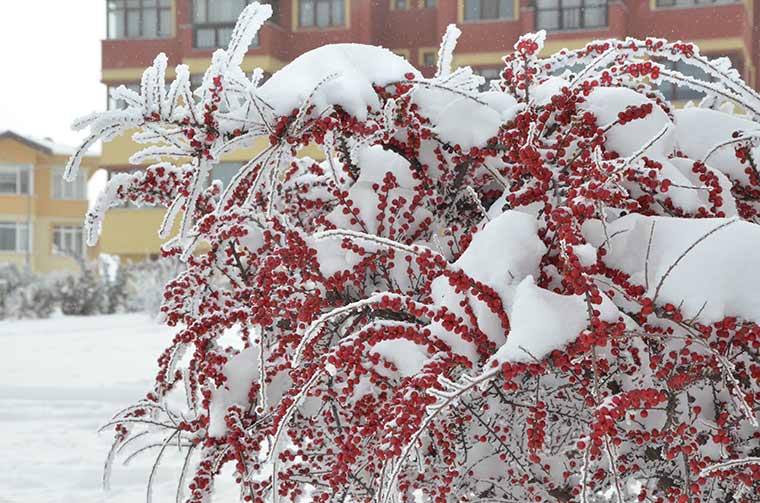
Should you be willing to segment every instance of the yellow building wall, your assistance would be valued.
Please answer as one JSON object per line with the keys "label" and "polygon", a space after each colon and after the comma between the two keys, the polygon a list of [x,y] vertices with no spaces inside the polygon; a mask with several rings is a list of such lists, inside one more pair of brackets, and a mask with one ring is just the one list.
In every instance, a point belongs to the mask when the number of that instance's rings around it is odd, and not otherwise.
{"label": "yellow building wall", "polygon": [[124,256],[148,258],[151,254],[158,254],[163,241],[158,237],[158,232],[164,217],[165,209],[161,208],[113,208],[107,213],[103,223],[100,241],[100,249],[102,253]]}
{"label": "yellow building wall", "polygon": [[101,164],[104,166],[124,166],[129,165],[129,157],[140,149],[141,146],[132,140],[132,134],[138,130],[130,130],[127,134],[121,135],[106,143],[103,143],[101,158]]}
{"label": "yellow building wall", "polygon": [[27,260],[24,254],[0,252],[0,265],[10,264],[15,266],[19,269],[25,269],[27,264]]}
{"label": "yellow building wall", "polygon": [[[33,272],[44,273],[55,271],[77,271],[78,266],[75,260],[69,257],[54,254],[52,248],[52,234],[54,225],[82,226],[88,206],[87,200],[78,201],[53,199],[53,168],[65,166],[69,156],[61,155],[50,155],[15,140],[8,138],[0,140],[0,164],[21,164],[33,166],[32,195],[0,195],[0,221],[10,221],[30,223],[32,227],[32,238],[31,251],[27,253],[0,252],[0,264],[8,263],[23,267],[28,266]],[[97,170],[99,162],[97,158],[88,157],[83,160],[82,169],[86,171],[88,178]],[[98,254],[97,248],[87,249],[88,257],[93,258]]]}
{"label": "yellow building wall", "polygon": [[[101,165],[105,168],[130,168],[129,159],[133,154],[146,147],[145,145],[137,144],[132,139],[132,135],[138,130],[130,130],[129,132],[103,145],[103,151],[101,157]],[[261,137],[251,148],[236,150],[226,155],[221,159],[224,161],[246,161],[251,159],[268,145],[268,138]],[[176,164],[182,164],[182,159],[166,159]]]}
{"label": "yellow building wall", "polygon": [[[107,213],[103,223],[98,249],[103,253],[117,255],[126,260],[142,260],[160,254],[160,249],[166,240],[159,239],[158,232],[166,212],[165,208],[112,208]],[[102,166],[106,169],[124,169],[129,167],[128,158],[144,146],[134,143],[131,139],[133,132],[129,133],[103,145]],[[228,161],[245,163],[253,158],[269,145],[268,138],[262,137],[250,148],[236,150],[223,157],[221,161]],[[318,159],[324,158],[321,150],[313,144],[300,150],[299,156],[308,156]],[[178,233],[178,223],[181,217],[178,216],[170,238]],[[174,159],[167,159],[175,164],[181,164],[190,160]]]}
{"label": "yellow building wall", "polygon": [[37,160],[37,156],[38,152],[30,147],[12,139],[4,138],[0,140],[0,162],[5,163],[9,163],[34,164]]}
{"label": "yellow building wall", "polygon": [[[76,260],[68,256],[53,253],[52,246],[52,238],[54,226],[64,225],[73,226],[81,226],[83,222],[83,217],[68,217],[39,217],[35,219],[33,231],[34,239],[32,258],[32,268],[35,272],[42,273],[47,273],[55,271],[79,271],[79,266]],[[98,248],[88,248],[84,249],[88,259],[92,260],[96,258],[99,252]]]}

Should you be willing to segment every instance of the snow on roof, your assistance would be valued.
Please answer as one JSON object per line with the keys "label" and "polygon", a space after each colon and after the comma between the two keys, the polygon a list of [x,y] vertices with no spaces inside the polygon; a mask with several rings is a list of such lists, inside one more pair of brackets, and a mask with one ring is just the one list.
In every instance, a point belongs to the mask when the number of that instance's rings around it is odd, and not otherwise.
{"label": "snow on roof", "polygon": [[[42,138],[26,134],[20,133],[16,131],[8,129],[9,130],[0,130],[0,139],[10,138],[25,144],[30,147],[43,152],[48,155],[63,156],[67,156],[71,155],[75,152],[76,147],[58,143],[49,138]],[[99,149],[93,148],[86,153],[84,157],[96,157],[100,155]]]}

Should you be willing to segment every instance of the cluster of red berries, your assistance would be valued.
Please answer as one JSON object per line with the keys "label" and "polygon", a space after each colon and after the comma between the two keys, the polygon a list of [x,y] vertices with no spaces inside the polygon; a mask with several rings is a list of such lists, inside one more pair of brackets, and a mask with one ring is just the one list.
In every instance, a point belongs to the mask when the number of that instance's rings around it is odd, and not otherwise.
{"label": "cluster of red berries", "polygon": [[[665,161],[646,156],[626,160],[608,146],[609,131],[652,116],[657,106],[669,115],[668,103],[653,101],[625,107],[612,124],[601,124],[585,104],[596,89],[641,83],[642,96],[655,96],[650,85],[660,77],[662,57],[693,57],[694,46],[657,40],[594,43],[541,60],[541,39],[526,35],[506,58],[501,87],[523,105],[484,145],[464,147],[438,138],[435,122],[414,99],[417,76],[408,72],[401,81],[374,88],[382,105],[394,99],[393,114],[371,109],[363,122],[338,107],[324,114],[309,103],[271,121],[268,148],[282,155],[256,161],[221,206],[218,186],[207,187],[192,201],[195,167],[211,158],[219,143],[251,133],[243,129],[225,129],[219,118],[227,89],[218,75],[204,97],[201,119],[184,118],[175,125],[192,147],[197,164],[183,169],[160,163],[132,176],[117,196],[141,203],[170,206],[179,199],[193,222],[192,238],[208,245],[188,258],[187,268],[166,286],[162,310],[168,324],[182,327],[160,358],[154,394],[121,416],[116,443],[128,442],[140,422],[169,431],[201,453],[187,489],[192,503],[206,500],[223,465],[231,464],[244,501],[263,503],[274,493],[285,499],[373,501],[393,486],[407,503],[421,495],[437,503],[493,498],[520,501],[588,501],[587,495],[637,487],[639,501],[706,501],[711,493],[727,498],[737,483],[759,490],[755,468],[718,469],[711,481],[699,473],[717,462],[716,451],[733,460],[748,455],[760,440],[748,417],[760,408],[760,326],[733,316],[710,322],[686,316],[680,305],[659,300],[646,283],[612,265],[607,254],[613,237],[589,253],[583,226],[629,213],[689,218],[724,217],[727,198],[735,196],[741,217],[757,218],[760,184],[750,141],[734,136],[736,157],[748,179],[730,179],[730,190],[709,162],[691,161],[683,175],[696,180],[707,197],[695,211],[680,207],[674,193],[683,189],[666,176]],[[543,357],[522,362],[500,361],[497,350],[510,336],[510,289],[520,271],[499,271],[498,287],[456,263],[493,215],[493,210],[514,209],[535,216],[537,233],[546,251],[537,261],[536,285],[545,290],[582,299],[588,321],[573,341]],[[410,178],[394,170],[372,174],[374,182],[357,186],[365,166],[356,165],[355,149],[377,144],[409,168]],[[612,57],[604,68],[588,68],[539,105],[530,92],[565,66],[590,64],[608,52]],[[241,352],[224,341],[235,335],[243,348],[258,345],[257,379],[236,383],[230,369]],[[335,154],[324,162],[286,158],[305,146],[329,143]],[[219,413],[219,390],[239,388],[248,402],[231,404]],[[175,393],[187,393],[187,411],[168,411]],[[161,114],[151,112],[144,121],[161,124]],[[614,303],[620,316],[601,316]],[[178,246],[164,251],[167,256],[182,254]]]}

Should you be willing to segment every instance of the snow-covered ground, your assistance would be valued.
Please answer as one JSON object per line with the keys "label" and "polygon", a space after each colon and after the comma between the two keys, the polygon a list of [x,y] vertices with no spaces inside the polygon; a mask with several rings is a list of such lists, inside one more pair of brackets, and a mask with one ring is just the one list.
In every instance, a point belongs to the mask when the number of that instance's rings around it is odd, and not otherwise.
{"label": "snow-covered ground", "polygon": [[[126,467],[118,463],[113,470],[110,491],[106,493],[101,490],[102,469],[112,436],[111,430],[98,434],[97,429],[109,420],[114,413],[149,391],[156,368],[156,359],[171,337],[172,331],[155,323],[145,315],[132,314],[92,317],[64,317],[47,320],[0,322],[0,495],[0,503],[132,503],[145,501],[146,482],[152,463],[152,455],[135,458]],[[162,463],[153,499],[154,503],[175,502],[175,481],[182,458],[168,451]]]}

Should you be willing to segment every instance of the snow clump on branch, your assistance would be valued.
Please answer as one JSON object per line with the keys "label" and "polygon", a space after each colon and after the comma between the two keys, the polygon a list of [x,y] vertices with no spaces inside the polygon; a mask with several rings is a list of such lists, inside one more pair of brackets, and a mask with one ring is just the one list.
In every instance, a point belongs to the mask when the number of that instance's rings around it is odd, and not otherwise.
{"label": "snow clump on branch", "polygon": [[[147,168],[112,179],[87,218],[89,242],[95,243],[106,210],[125,201],[168,208],[161,236],[179,230],[164,246],[164,255],[182,257],[187,267],[166,286],[162,311],[166,323],[181,328],[160,359],[155,385],[143,400],[117,414],[109,466],[119,451],[153,450],[157,462],[176,442],[187,460],[178,480],[178,501],[208,502],[218,475],[227,464],[233,468],[243,501],[475,502],[488,501],[632,502],[637,501],[751,501],[760,491],[760,297],[758,132],[760,98],[724,60],[709,60],[692,44],[658,39],[593,41],[581,49],[542,56],[544,33],[521,36],[488,92],[470,68],[451,68],[458,30],[450,26],[441,45],[437,74],[430,79],[386,49],[355,44],[328,45],[302,55],[261,85],[262,71],[246,76],[239,67],[249,42],[272,10],[255,2],[244,10],[228,49],[217,51],[199,89],[191,90],[187,66],[178,66],[173,83],[165,85],[166,56],[145,71],[140,92],[118,89],[124,109],[89,115],[75,125],[91,131],[80,149],[137,130],[132,139],[147,146],[132,159]],[[226,187],[210,182],[224,154],[256,145],[259,150]],[[678,111],[659,89],[665,83],[702,92],[700,103]],[[707,78],[694,78],[672,69],[671,60],[698,68]],[[75,177],[80,155],[73,155],[66,176]]]}

